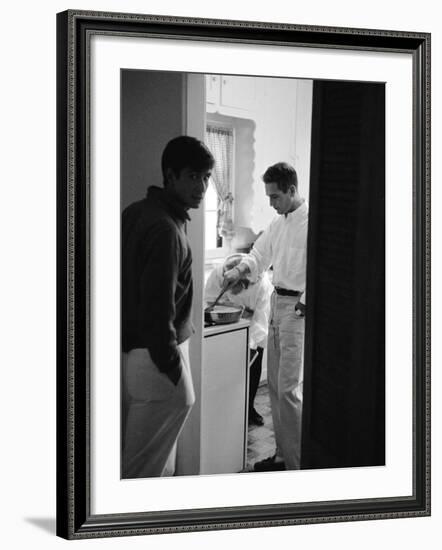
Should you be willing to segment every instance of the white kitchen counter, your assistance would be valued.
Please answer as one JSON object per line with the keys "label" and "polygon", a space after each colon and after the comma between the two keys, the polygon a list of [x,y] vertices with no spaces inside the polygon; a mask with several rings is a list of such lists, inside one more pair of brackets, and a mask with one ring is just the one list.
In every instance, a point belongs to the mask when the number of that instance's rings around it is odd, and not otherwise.
{"label": "white kitchen counter", "polygon": [[246,319],[241,319],[234,323],[223,324],[213,325],[206,327],[204,327],[203,332],[204,337],[213,336],[211,335],[220,334],[226,332],[231,332],[237,330],[243,329],[250,326],[250,320]]}
{"label": "white kitchen counter", "polygon": [[201,455],[200,474],[233,473],[243,471],[246,465],[247,449],[248,397],[249,371],[248,367],[249,347],[249,320],[241,320],[235,323],[209,326],[204,328],[202,374],[201,385],[202,389],[201,408]]}

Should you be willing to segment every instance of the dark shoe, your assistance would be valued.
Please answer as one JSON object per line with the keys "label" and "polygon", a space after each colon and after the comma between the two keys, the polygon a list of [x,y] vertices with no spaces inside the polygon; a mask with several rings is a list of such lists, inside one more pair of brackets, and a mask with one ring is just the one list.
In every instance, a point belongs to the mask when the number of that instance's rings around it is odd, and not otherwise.
{"label": "dark shoe", "polygon": [[275,455],[268,458],[258,462],[254,463],[254,471],[258,472],[275,471],[281,471],[285,470],[285,463],[282,461],[275,461],[277,455]]}
{"label": "dark shoe", "polygon": [[254,409],[251,409],[253,410],[249,412],[248,421],[249,424],[253,424],[259,426],[263,426],[264,424],[264,420],[262,416]]}

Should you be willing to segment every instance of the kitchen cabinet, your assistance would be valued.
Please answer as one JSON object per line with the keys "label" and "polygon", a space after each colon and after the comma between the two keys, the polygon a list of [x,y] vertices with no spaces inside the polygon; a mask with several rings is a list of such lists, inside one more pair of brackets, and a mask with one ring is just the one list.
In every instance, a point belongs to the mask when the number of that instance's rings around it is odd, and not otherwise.
{"label": "kitchen cabinet", "polygon": [[247,450],[248,400],[248,379],[249,321],[241,319],[238,323],[208,327],[204,329],[202,378],[201,427],[201,455],[200,474],[234,473],[242,471],[246,465]]}
{"label": "kitchen cabinet", "polygon": [[220,75],[207,75],[206,80],[206,92],[207,112],[216,112],[230,116],[244,117],[248,118],[256,107],[256,77],[251,77]]}
{"label": "kitchen cabinet", "polygon": [[206,75],[206,102],[211,105],[215,106],[219,106],[220,92],[220,85],[221,75]]}

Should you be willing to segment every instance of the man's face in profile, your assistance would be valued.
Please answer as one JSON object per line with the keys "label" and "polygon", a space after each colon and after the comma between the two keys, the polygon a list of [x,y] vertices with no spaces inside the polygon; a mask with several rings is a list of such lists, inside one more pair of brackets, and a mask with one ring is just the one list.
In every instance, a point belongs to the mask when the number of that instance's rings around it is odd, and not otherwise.
{"label": "man's face in profile", "polygon": [[286,193],[279,188],[277,183],[271,182],[272,183],[265,183],[266,193],[269,199],[270,206],[275,209],[277,213],[281,215],[286,214],[293,209],[293,202],[295,191],[294,186],[290,186]]}

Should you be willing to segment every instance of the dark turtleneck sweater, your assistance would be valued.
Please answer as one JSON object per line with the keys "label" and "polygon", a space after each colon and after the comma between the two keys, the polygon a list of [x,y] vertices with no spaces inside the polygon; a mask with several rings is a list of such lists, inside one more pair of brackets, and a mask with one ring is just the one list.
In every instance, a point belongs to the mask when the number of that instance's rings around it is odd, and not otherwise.
{"label": "dark turtleneck sweater", "polygon": [[191,266],[192,260],[190,247],[185,231],[185,223],[189,218],[186,210],[178,203],[172,200],[163,188],[150,187],[145,199],[132,204],[125,209],[122,215],[122,261],[121,265],[122,297],[122,348],[125,353],[136,348],[147,348],[155,364],[176,383],[180,376],[180,356],[177,346],[188,338],[192,334],[191,309],[193,288]]}

